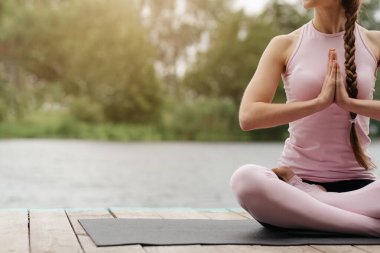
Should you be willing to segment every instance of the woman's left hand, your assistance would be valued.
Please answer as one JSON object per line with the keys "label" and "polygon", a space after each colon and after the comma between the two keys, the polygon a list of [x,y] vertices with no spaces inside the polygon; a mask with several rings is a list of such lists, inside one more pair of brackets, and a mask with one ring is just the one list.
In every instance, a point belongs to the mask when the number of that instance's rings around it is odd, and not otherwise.
{"label": "woman's left hand", "polygon": [[349,103],[351,99],[349,96],[344,83],[343,80],[343,78],[341,74],[339,64],[335,55],[336,63],[337,61],[336,67],[337,65],[336,76],[336,85],[335,100],[336,104],[342,108],[343,109],[348,110]]}

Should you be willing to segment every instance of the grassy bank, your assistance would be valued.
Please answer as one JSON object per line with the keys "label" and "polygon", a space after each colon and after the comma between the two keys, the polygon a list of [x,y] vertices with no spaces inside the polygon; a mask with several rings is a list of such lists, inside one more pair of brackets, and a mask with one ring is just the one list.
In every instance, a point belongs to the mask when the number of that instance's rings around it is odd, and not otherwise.
{"label": "grassy bank", "polygon": [[155,124],[141,124],[87,123],[74,119],[67,114],[54,112],[55,113],[31,114],[21,120],[8,120],[0,123],[0,138],[67,138],[84,139],[122,141],[149,141],[172,140],[220,141],[248,141],[250,138],[248,134],[242,131],[232,132],[228,132],[218,129],[193,129],[190,131],[182,131],[178,128],[172,129],[159,123]]}

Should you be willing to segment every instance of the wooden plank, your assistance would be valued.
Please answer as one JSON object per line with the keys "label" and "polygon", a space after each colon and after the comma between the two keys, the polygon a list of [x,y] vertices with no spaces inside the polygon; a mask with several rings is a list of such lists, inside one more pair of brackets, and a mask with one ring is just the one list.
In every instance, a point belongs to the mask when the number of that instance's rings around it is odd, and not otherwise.
{"label": "wooden plank", "polygon": [[308,246],[272,246],[250,245],[202,245],[202,248],[206,249],[206,252],[213,252],[230,253],[228,252],[245,253],[257,252],[260,253],[321,253],[321,251],[320,251]]}
{"label": "wooden plank", "polygon": [[78,235],[79,240],[86,253],[146,253],[143,248],[139,245],[135,245],[117,246],[97,247],[88,235]]}
{"label": "wooden plank", "polygon": [[74,230],[77,235],[86,235],[85,231],[78,221],[78,219],[84,219],[105,218],[114,218],[108,210],[104,208],[105,209],[66,209],[65,211],[69,219]]}
{"label": "wooden plank", "polygon": [[184,246],[179,245],[176,245],[172,246],[145,246],[144,249],[147,253],[206,253],[208,252],[199,245],[182,245]]}
{"label": "wooden plank", "polygon": [[198,209],[198,212],[203,215],[211,219],[220,220],[241,220],[250,219],[238,213],[229,211],[228,209],[220,208],[216,209],[212,208],[213,209]]}
{"label": "wooden plank", "polygon": [[225,253],[231,253],[229,252],[238,253],[245,253],[256,252],[261,253],[255,246],[237,245],[202,245],[203,250],[206,252]]}
{"label": "wooden plank", "polygon": [[376,253],[380,252],[380,246],[378,245],[354,245],[354,247],[365,251],[371,253]]}
{"label": "wooden plank", "polygon": [[28,217],[28,210],[12,210],[0,211],[0,242],[1,252],[29,252]]}
{"label": "wooden plank", "polygon": [[322,252],[329,253],[367,253],[367,251],[361,249],[350,245],[312,245],[310,246]]}
{"label": "wooden plank", "polygon": [[320,251],[313,248],[309,246],[256,246],[257,252],[270,253],[321,253]]}
{"label": "wooden plank", "polygon": [[142,218],[147,219],[151,218],[154,219],[163,218],[155,212],[151,212],[155,209],[147,208],[110,208],[110,212],[118,218]]}
{"label": "wooden plank", "polygon": [[241,208],[225,208],[231,212],[233,212],[243,216],[250,219],[253,219],[253,217],[245,210]]}
{"label": "wooden plank", "polygon": [[32,210],[30,212],[30,242],[31,252],[41,253],[48,252],[60,253],[75,252],[83,252],[64,210],[63,209],[41,210]]}
{"label": "wooden plank", "polygon": [[163,218],[166,219],[209,219],[208,217],[202,214],[197,210],[190,208],[184,208],[182,209],[159,209],[156,211],[155,212]]}

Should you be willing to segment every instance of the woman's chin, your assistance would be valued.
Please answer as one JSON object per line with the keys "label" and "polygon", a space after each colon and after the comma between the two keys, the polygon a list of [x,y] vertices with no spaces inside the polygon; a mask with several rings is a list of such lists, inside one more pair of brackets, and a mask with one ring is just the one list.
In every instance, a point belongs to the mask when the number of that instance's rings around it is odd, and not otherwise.
{"label": "woman's chin", "polygon": [[304,0],[302,1],[303,3],[303,7],[306,9],[313,9],[315,7],[313,3],[316,1],[312,0]]}
{"label": "woman's chin", "polygon": [[303,9],[310,10],[312,9],[315,8],[309,5],[304,5],[303,7],[305,8]]}

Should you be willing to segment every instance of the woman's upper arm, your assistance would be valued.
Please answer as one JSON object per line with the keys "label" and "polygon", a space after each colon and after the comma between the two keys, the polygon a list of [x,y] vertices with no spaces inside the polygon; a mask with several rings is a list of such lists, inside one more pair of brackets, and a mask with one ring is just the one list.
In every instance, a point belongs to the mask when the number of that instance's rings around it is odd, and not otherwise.
{"label": "woman's upper arm", "polygon": [[243,114],[253,102],[264,102],[271,103],[272,101],[279,83],[280,78],[285,66],[287,49],[292,41],[288,35],[277,35],[270,40],[259,61],[258,66],[253,76],[245,90],[243,96],[240,107],[240,117],[249,116]]}
{"label": "woman's upper arm", "polygon": [[367,31],[365,30],[366,39],[368,39],[368,41],[370,49],[377,58],[377,67],[380,67],[380,31],[372,30]]}

